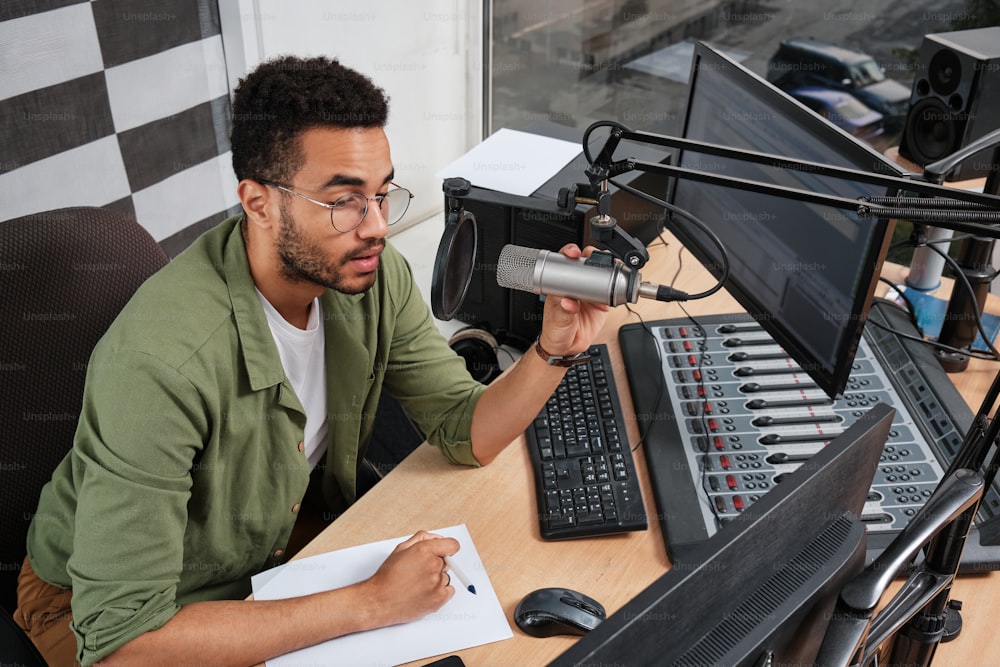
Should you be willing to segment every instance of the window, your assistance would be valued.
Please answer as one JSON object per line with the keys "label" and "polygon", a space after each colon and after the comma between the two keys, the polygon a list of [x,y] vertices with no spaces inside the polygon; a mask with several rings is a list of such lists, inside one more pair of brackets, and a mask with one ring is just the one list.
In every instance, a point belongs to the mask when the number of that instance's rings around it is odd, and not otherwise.
{"label": "window", "polygon": [[682,125],[692,40],[705,40],[764,77],[768,62],[784,38],[813,36],[871,55],[873,60],[857,73],[867,81],[877,80],[886,74],[907,87],[911,86],[913,65],[924,34],[970,27],[951,24],[967,14],[959,5],[954,12],[926,12],[926,3],[916,0],[877,4],[861,0],[833,11],[823,3],[686,0],[494,0],[486,5],[492,13],[491,65],[486,74],[491,103],[486,130],[490,133],[500,128],[531,129],[553,123],[581,129],[598,120],[616,120],[637,129],[674,134]]}

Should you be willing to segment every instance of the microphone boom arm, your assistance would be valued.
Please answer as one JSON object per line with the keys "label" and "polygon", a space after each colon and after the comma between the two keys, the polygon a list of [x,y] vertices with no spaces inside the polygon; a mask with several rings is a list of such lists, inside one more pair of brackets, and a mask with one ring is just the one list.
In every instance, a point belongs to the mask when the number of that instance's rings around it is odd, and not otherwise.
{"label": "microphone boom arm", "polygon": [[[966,202],[971,210],[981,212],[1000,212],[1000,196],[952,188],[917,178],[917,174],[907,173],[904,178],[787,157],[654,133],[632,130],[615,125],[604,148],[587,172],[591,178],[603,175],[608,180],[633,170],[667,175],[714,185],[718,185],[851,211],[863,217],[901,217],[899,207],[872,203],[865,200],[822,193],[665,164],[648,162],[630,158],[616,161],[612,159],[614,148],[623,140],[627,140],[674,148],[789,170],[801,171],[851,181],[885,186],[887,190],[912,191],[926,196]],[[950,219],[936,225],[959,231],[1000,238],[1000,229],[987,225]],[[599,121],[588,128],[584,135],[585,153],[589,134],[606,123]],[[993,142],[1000,143],[1000,131],[987,135]],[[938,211],[931,208],[927,218],[937,221]],[[907,215],[913,214],[914,202],[908,199]],[[956,211],[956,204],[948,202],[946,210]],[[927,205],[933,208],[933,199]]]}

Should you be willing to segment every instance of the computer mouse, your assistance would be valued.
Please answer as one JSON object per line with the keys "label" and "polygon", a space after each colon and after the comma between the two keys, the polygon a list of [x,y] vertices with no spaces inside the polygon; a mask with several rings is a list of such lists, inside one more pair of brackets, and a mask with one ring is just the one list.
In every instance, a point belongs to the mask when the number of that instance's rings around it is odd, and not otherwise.
{"label": "computer mouse", "polygon": [[555,635],[574,635],[581,636],[597,627],[606,617],[606,612],[602,605],[590,597],[566,588],[543,588],[530,593],[523,598],[515,610],[514,619],[519,628],[527,634],[537,637],[547,637]]}

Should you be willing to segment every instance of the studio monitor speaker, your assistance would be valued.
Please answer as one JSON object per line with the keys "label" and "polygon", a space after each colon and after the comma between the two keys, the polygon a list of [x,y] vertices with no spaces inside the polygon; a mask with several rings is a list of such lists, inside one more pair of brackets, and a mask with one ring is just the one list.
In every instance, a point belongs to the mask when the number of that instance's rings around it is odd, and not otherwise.
{"label": "studio monitor speaker", "polygon": [[[911,94],[910,105],[900,144],[899,154],[922,167],[944,158],[1000,126],[1000,26],[924,35]],[[983,177],[988,171],[993,149],[987,149],[965,160],[946,178],[955,181]]]}

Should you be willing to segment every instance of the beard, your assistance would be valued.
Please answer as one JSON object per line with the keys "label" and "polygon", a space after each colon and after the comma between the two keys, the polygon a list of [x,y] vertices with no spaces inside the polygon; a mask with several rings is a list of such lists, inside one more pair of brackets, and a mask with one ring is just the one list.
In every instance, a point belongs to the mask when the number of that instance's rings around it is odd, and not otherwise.
{"label": "beard", "polygon": [[359,284],[350,284],[344,274],[343,269],[350,261],[352,257],[367,255],[372,250],[384,246],[384,239],[370,239],[365,246],[337,259],[332,259],[320,248],[302,235],[285,207],[280,206],[280,225],[276,250],[281,263],[282,272],[285,277],[296,282],[311,282],[345,294],[357,294],[367,291],[375,282],[375,272],[367,276],[363,276]]}

